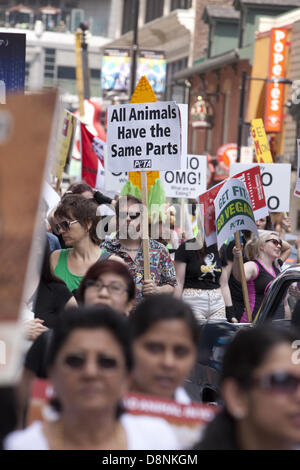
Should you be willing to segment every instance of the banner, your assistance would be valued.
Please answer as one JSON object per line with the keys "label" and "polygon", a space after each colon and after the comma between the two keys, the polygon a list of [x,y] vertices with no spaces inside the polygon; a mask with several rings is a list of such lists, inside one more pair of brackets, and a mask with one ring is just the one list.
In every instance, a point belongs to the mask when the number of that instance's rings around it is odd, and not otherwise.
{"label": "banner", "polygon": [[6,96],[7,93],[24,92],[25,76],[25,61],[26,39],[26,35],[18,33],[7,33],[1,32],[0,35],[0,104],[5,104]]}
{"label": "banner", "polygon": [[298,160],[297,175],[297,179],[294,194],[294,196],[300,197],[300,139],[297,139],[297,148]]}
{"label": "banner", "polygon": [[[265,199],[264,191],[261,179],[260,170],[259,166],[257,165],[252,168],[234,175],[233,178],[238,178],[245,183],[250,197],[252,209],[253,211],[255,220],[265,217],[269,214]],[[199,196],[199,201],[202,206],[204,214],[204,229],[206,244],[209,246],[217,242],[216,232],[215,217],[214,201],[225,182],[222,182],[212,188]]]}
{"label": "banner", "polygon": [[[258,165],[260,169],[261,178],[267,205],[270,212],[289,212],[290,202],[291,168],[291,164],[277,163],[279,164],[274,163],[264,164],[262,163]],[[241,172],[257,166],[257,164],[232,164],[230,168],[230,175],[231,177]]]}
{"label": "banner", "polygon": [[253,139],[254,143],[254,147],[258,163],[273,163],[272,155],[270,151],[268,140],[265,132],[264,125],[262,119],[253,119],[251,122],[251,135]]}
{"label": "banner", "polygon": [[[131,52],[129,49],[124,49],[120,48],[112,49],[107,48],[104,51],[102,59],[101,76],[101,87],[104,95],[111,91],[124,92],[128,93],[130,84]],[[167,68],[165,55],[163,51],[143,50],[139,50],[139,56],[137,59],[137,83],[142,76],[146,76],[155,94],[161,95],[165,92],[166,82],[166,68]]]}
{"label": "banner", "polygon": [[160,176],[165,193],[167,197],[186,198],[194,199],[201,194],[206,191],[206,185],[207,177],[206,179],[207,167],[207,157],[204,155],[187,155],[187,161],[186,165],[187,169],[183,171],[171,171],[161,172]]}
{"label": "banner", "polygon": [[227,180],[219,191],[214,202],[216,218],[216,228],[218,249],[220,249],[227,239],[234,235],[235,232],[239,230],[248,230],[257,235],[258,236],[257,229],[252,209],[250,197],[245,184],[237,178],[231,178]]}
{"label": "banner", "polygon": [[178,105],[173,102],[159,102],[151,103],[143,103],[108,106],[107,133],[107,155],[108,169],[113,172],[124,171],[150,170],[155,171],[165,171],[172,167],[174,170],[181,169],[181,147],[182,143],[181,134],[180,111]]}
{"label": "banner", "polygon": [[[0,106],[0,190],[0,251],[1,255],[0,272],[0,384],[11,384],[17,377],[18,368],[21,355],[22,339],[18,321],[21,310],[21,301],[25,302],[32,293],[29,288],[33,275],[32,271],[37,269],[41,258],[41,243],[39,239],[43,227],[36,222],[43,218],[38,212],[41,189],[46,167],[46,160],[52,148],[53,139],[49,147],[50,137],[56,139],[51,127],[55,110],[57,96],[55,91],[45,93],[8,96],[6,105]],[[5,133],[1,132],[4,127]]]}
{"label": "banner", "polygon": [[287,38],[287,29],[281,28],[282,29],[274,28],[271,31],[271,39],[269,63],[269,69],[268,78],[274,80],[274,82],[267,82],[266,103],[264,120],[266,132],[280,132],[281,130],[283,109],[284,87],[284,83],[278,83],[276,80],[285,78],[285,69]]}
{"label": "banner", "polygon": [[81,123],[81,147],[82,169],[82,179],[88,184],[94,188],[100,189],[104,187],[104,162],[105,142],[98,137],[91,134],[83,123]]}
{"label": "banner", "polygon": [[164,52],[160,51],[140,50],[139,54],[137,70],[137,83],[142,76],[146,76],[155,94],[162,94],[165,92],[166,82],[166,72],[167,66]]}
{"label": "banner", "polygon": [[54,165],[53,174],[60,180],[66,164],[72,150],[72,145],[76,127],[77,119],[73,114],[68,111],[64,109],[61,115],[57,139],[56,154]]}

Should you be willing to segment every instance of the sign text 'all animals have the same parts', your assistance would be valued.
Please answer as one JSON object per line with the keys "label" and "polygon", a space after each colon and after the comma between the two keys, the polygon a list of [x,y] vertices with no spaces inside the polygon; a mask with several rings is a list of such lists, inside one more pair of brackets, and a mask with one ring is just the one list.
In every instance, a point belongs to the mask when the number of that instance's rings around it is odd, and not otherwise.
{"label": "sign text 'all animals have the same parts'", "polygon": [[173,102],[157,102],[153,103],[145,103],[118,105],[108,107],[107,132],[107,158],[108,168],[111,172],[146,170],[159,171],[166,171],[170,169],[176,170],[181,168],[181,136],[180,113],[178,105]]}

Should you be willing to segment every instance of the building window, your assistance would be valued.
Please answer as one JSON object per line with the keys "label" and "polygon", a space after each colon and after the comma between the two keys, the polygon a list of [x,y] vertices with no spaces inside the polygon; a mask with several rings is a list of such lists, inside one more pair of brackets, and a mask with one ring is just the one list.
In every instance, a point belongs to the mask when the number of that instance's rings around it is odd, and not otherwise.
{"label": "building window", "polygon": [[54,49],[46,48],[45,51],[45,56],[44,73],[44,77],[53,80],[55,76],[55,62],[56,50]]}
{"label": "building window", "polygon": [[134,8],[135,0],[124,0],[123,9],[123,17],[122,30],[122,34],[124,34],[128,32],[129,31],[133,30],[134,26],[134,16],[133,11],[134,13]]}
{"label": "building window", "polygon": [[57,71],[57,78],[60,79],[64,79],[75,80],[76,78],[76,72],[75,67],[65,66],[58,66]]}
{"label": "building window", "polygon": [[174,82],[173,77],[175,73],[187,67],[188,59],[187,57],[167,64],[166,96],[166,100],[174,100],[180,103],[185,103],[185,87],[181,85],[176,85]]}
{"label": "building window", "polygon": [[171,12],[172,10],[181,9],[188,9],[192,7],[192,0],[172,0],[171,3]]}
{"label": "building window", "polygon": [[163,0],[147,0],[146,9],[146,14],[145,23],[149,22],[153,20],[162,16],[163,16],[164,2]]}

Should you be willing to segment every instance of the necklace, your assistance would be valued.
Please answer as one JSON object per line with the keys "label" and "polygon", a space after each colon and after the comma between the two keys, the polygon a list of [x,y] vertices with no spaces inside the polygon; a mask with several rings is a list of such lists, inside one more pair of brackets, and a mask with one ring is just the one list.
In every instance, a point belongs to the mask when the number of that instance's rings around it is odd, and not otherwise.
{"label": "necklace", "polygon": [[130,252],[138,251],[140,248],[141,247],[135,248],[128,248],[123,245],[120,246],[124,249],[123,250]]}

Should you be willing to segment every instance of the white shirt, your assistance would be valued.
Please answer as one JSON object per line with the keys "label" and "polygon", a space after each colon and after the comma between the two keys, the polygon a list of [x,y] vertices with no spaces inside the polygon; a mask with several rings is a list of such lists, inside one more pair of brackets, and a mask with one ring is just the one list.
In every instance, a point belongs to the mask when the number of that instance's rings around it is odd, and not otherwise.
{"label": "white shirt", "polygon": [[[180,449],[180,446],[173,431],[171,426],[167,422],[160,418],[144,416],[136,416],[125,413],[119,418],[126,432],[128,450],[173,450]],[[49,444],[43,432],[42,422],[36,421],[27,428],[23,430],[14,431],[7,436],[4,440],[4,450],[50,450]]]}

